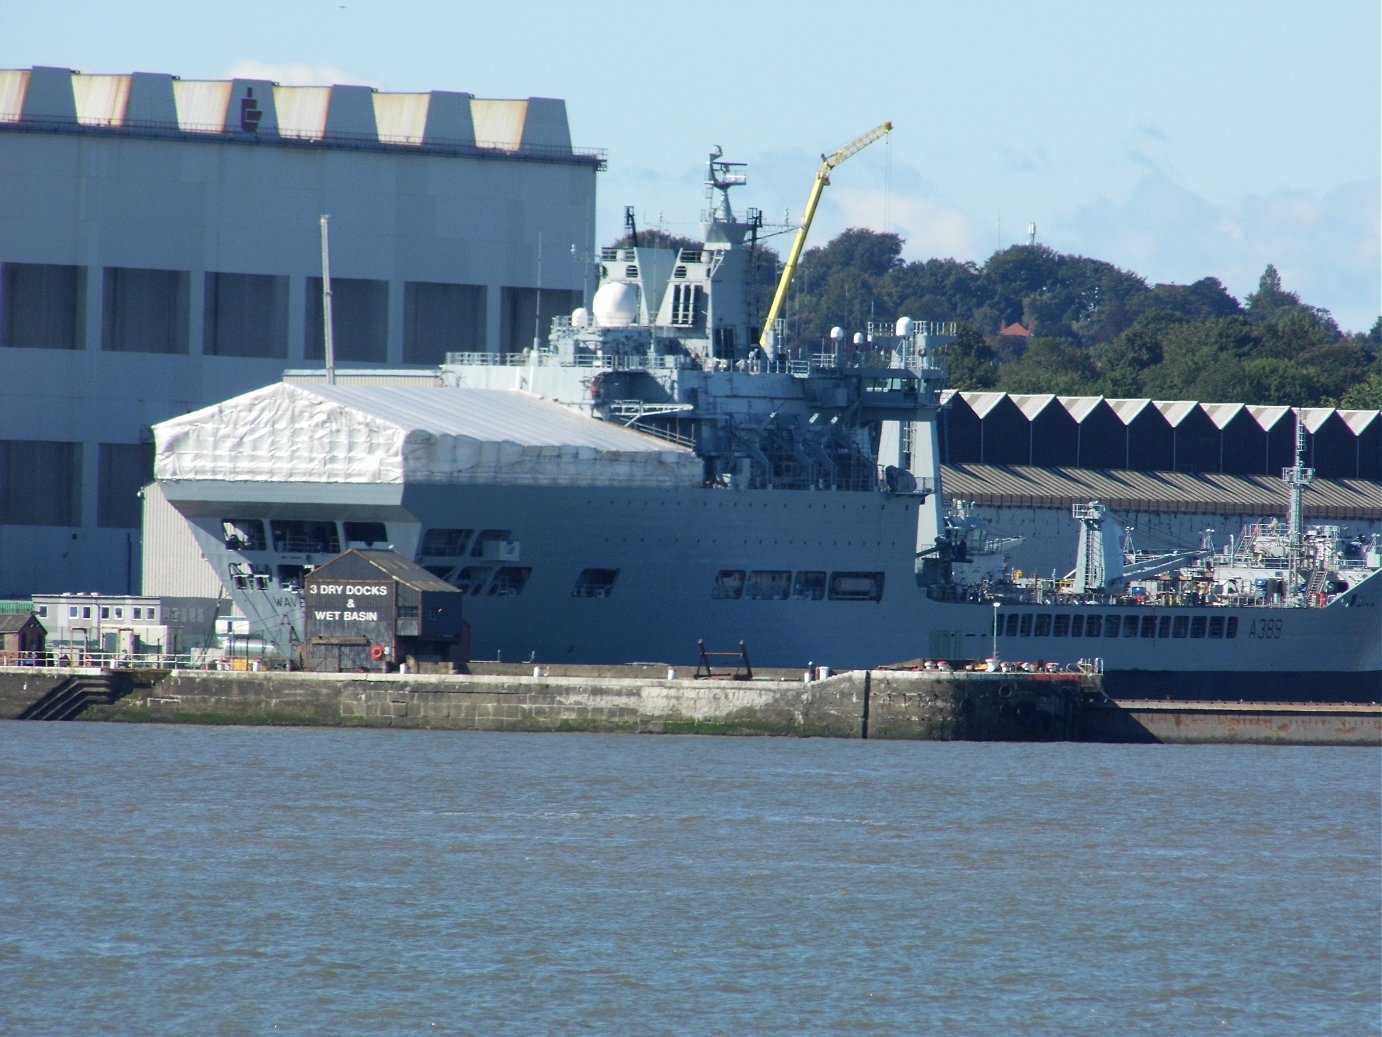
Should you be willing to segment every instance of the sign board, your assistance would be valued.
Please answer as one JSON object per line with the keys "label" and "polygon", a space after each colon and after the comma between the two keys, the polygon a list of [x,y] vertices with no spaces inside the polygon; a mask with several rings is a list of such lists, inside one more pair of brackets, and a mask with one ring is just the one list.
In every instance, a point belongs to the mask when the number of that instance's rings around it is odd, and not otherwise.
{"label": "sign board", "polygon": [[372,641],[391,642],[396,613],[395,582],[391,580],[350,580],[332,582],[324,581],[308,581],[306,607],[308,627],[316,637],[367,636]]}

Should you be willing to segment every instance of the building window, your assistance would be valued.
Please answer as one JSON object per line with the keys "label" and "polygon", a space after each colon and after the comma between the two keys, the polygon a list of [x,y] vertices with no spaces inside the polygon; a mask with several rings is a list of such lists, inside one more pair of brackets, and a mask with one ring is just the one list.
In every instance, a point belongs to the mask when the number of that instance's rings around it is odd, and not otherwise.
{"label": "building window", "polygon": [[208,355],[265,358],[286,358],[288,339],[288,303],[289,279],[285,276],[254,274],[208,273],[205,278],[204,352]]}
{"label": "building window", "polygon": [[189,276],[186,272],[112,267],[104,270],[102,348],[107,351],[167,354],[186,354],[188,350],[188,320]]}
{"label": "building window", "polygon": [[79,610],[77,606],[73,605],[69,607],[69,618],[79,618]]}
{"label": "building window", "polygon": [[84,347],[85,269],[76,266],[13,263],[0,264],[0,347],[75,350]]}
{"label": "building window", "polygon": [[482,286],[436,283],[407,282],[404,286],[403,361],[410,364],[440,365],[449,351],[486,352],[485,318],[486,290]]}
{"label": "building window", "polygon": [[80,488],[83,461],[82,444],[50,441],[0,440],[0,524],[46,526],[78,526],[82,525]]}
{"label": "building window", "polygon": [[[388,314],[388,285],[385,281],[332,277],[333,349],[335,361],[384,362],[387,358]],[[308,304],[306,308],[304,355],[308,360],[324,360],[324,327],[322,309],[322,278],[310,276],[307,280]]]}
{"label": "building window", "polygon": [[103,528],[138,529],[142,521],[142,487],[153,481],[154,443],[124,444],[101,443],[98,448],[99,483],[97,506],[98,525]]}
{"label": "building window", "polygon": [[46,618],[48,614],[48,605],[38,605],[36,608],[36,615],[41,618]]}
{"label": "building window", "polygon": [[131,616],[133,620],[141,620],[143,611],[142,607],[136,606],[131,606]]}
{"label": "building window", "polygon": [[111,618],[110,607],[106,606],[100,606],[100,615],[103,620],[107,620]]}

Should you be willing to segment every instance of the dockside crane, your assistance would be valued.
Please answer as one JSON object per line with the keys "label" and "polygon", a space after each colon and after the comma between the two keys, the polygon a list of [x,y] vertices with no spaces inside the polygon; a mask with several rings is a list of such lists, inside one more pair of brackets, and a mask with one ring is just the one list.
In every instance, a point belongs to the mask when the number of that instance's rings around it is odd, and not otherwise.
{"label": "dockside crane", "polygon": [[774,350],[774,326],[783,306],[788,289],[798,262],[823,189],[829,184],[832,171],[847,159],[891,131],[892,122],[885,122],[828,155],[824,155],[805,208],[803,219],[786,262],[760,336],[759,345],[770,358]]}

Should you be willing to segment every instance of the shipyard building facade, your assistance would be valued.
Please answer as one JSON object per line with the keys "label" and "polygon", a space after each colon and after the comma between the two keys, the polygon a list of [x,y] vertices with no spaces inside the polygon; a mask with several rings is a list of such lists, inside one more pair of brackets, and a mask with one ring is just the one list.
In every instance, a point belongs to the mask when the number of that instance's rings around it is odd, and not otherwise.
{"label": "shipyard building facade", "polygon": [[486,100],[464,93],[390,94],[359,86],[286,87],[262,80],[186,81],[167,74],[87,75],[53,67],[0,72],[0,411],[0,598],[68,590],[127,595],[140,590],[142,487],[152,479],[153,424],[280,380],[284,369],[321,366],[324,356],[322,216],[328,216],[333,353],[337,364],[435,368],[449,352],[516,353],[544,337],[551,318],[580,306],[584,271],[572,257],[592,254],[599,151],[573,149],[563,100]]}

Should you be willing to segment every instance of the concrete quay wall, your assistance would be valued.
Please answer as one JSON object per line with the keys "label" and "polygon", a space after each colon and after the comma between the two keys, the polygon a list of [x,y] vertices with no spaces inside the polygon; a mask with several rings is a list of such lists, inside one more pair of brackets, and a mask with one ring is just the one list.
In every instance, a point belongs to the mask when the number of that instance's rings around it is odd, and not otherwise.
{"label": "concrete quay wall", "polygon": [[[108,670],[109,679],[120,684],[115,703],[88,707],[79,719],[104,721],[365,726],[511,731],[590,731],[644,733],[686,733],[940,740],[1045,740],[1074,738],[1079,702],[1091,689],[1088,679],[1070,675],[852,671],[808,683],[801,680],[666,679],[648,676],[495,674],[457,675]],[[0,670],[0,717],[16,718],[44,694],[71,679],[70,671],[33,669],[23,674]]]}

